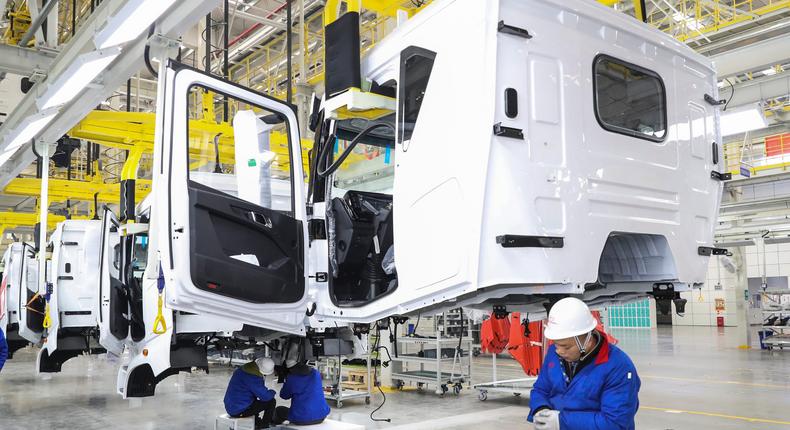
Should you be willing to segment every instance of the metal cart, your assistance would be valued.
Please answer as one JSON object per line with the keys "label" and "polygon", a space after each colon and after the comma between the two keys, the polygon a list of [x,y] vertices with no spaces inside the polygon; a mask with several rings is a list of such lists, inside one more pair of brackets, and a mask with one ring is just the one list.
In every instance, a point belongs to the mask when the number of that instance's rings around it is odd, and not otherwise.
{"label": "metal cart", "polygon": [[[464,384],[470,387],[472,369],[471,362],[472,338],[465,337],[461,341],[463,353],[456,350],[460,339],[454,338],[435,338],[401,337],[396,340],[400,346],[414,345],[419,347],[419,351],[399,354],[398,357],[392,357],[393,365],[393,371],[391,377],[397,388],[402,388],[408,383],[417,384],[418,388],[430,385],[436,386],[436,394],[443,395],[452,389],[455,394],[460,394]],[[435,357],[425,357],[426,351],[431,351],[430,346],[435,352]],[[444,355],[443,351],[453,349],[453,356]],[[411,369],[409,365],[419,365],[419,370]],[[426,370],[426,366],[432,367]]]}
{"label": "metal cart", "polygon": [[364,399],[366,404],[370,404],[371,394],[372,389],[371,384],[372,371],[371,364],[371,357],[369,349],[369,338],[364,336],[365,348],[368,352],[364,356],[366,363],[366,374],[364,384],[354,387],[357,389],[343,388],[350,382],[354,382],[349,379],[343,381],[343,372],[342,357],[326,357],[321,361],[325,362],[326,374],[329,378],[335,376],[337,383],[324,390],[325,399],[335,402],[338,408],[342,408],[344,401],[356,399]]}
{"label": "metal cart", "polygon": [[493,381],[473,385],[474,389],[478,390],[478,396],[479,400],[483,401],[487,400],[488,394],[490,392],[511,393],[516,396],[520,396],[523,394],[528,395],[538,377],[532,377],[502,380],[498,380],[497,375],[497,355],[493,353],[492,357]]}

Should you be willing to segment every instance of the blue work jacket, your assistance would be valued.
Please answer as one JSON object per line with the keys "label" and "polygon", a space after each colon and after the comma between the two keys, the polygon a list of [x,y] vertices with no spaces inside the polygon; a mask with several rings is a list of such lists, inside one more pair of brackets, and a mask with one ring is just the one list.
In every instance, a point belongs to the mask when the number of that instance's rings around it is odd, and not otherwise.
{"label": "blue work jacket", "polygon": [[536,382],[531,392],[528,421],[532,422],[534,413],[541,408],[547,408],[559,411],[560,430],[635,430],[635,416],[639,406],[638,395],[641,383],[632,361],[622,350],[604,340],[594,362],[584,367],[568,382],[561,358],[556,354],[555,345],[550,346]]}
{"label": "blue work jacket", "polygon": [[225,408],[227,413],[232,416],[236,416],[240,414],[250,407],[256,398],[264,402],[274,399],[276,392],[266,387],[264,377],[259,373],[250,373],[257,371],[257,367],[253,362],[254,369],[248,365],[236,369],[233,373],[227,388],[224,400]]}
{"label": "blue work jacket", "polygon": [[280,392],[280,397],[284,399],[292,399],[288,419],[293,424],[310,423],[322,420],[330,414],[330,409],[325,399],[321,375],[317,370],[301,364],[291,369]]}
{"label": "blue work jacket", "polygon": [[0,329],[0,371],[3,367],[5,362],[8,357],[8,348],[6,339],[4,333],[2,329]]}

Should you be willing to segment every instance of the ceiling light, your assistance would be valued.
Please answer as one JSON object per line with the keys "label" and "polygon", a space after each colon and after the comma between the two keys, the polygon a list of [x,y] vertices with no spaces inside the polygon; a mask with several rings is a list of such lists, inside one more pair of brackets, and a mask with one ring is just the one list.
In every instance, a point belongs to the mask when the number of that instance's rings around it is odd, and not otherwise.
{"label": "ceiling light", "polygon": [[9,150],[0,155],[0,167],[9,159],[13,156],[12,155],[17,151]]}
{"label": "ceiling light", "polygon": [[763,110],[759,103],[756,103],[723,112],[720,119],[722,136],[728,136],[764,128],[768,126]]}
{"label": "ceiling light", "polygon": [[177,1],[175,0],[130,0],[113,16],[107,20],[107,24],[98,32],[94,38],[94,43],[97,48],[101,49],[122,44],[137,38],[167,10]]}
{"label": "ceiling light", "polygon": [[766,76],[771,76],[776,74],[777,72],[778,71],[774,68],[767,68],[769,69],[762,70],[761,73]]}
{"label": "ceiling light", "polygon": [[62,73],[58,77],[55,81],[48,85],[45,93],[37,99],[37,104],[40,109],[46,109],[68,103],[87,87],[121,52],[120,48],[116,47],[110,49],[92,52],[81,55]]}
{"label": "ceiling light", "polygon": [[59,113],[54,108],[47,111],[40,112],[25,119],[20,126],[19,126],[6,137],[6,142],[10,142],[4,148],[5,153],[14,151],[23,144],[29,141],[38,135],[40,131],[44,129],[54,118]]}

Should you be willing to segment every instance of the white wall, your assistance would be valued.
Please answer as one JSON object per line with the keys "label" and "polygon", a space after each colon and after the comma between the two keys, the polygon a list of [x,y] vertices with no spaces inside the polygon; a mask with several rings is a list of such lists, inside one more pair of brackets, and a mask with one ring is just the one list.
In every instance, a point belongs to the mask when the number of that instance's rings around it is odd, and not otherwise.
{"label": "white wall", "polygon": [[[707,274],[707,280],[702,289],[695,289],[691,292],[681,293],[681,297],[687,299],[686,312],[684,318],[673,313],[673,325],[713,326],[717,325],[716,316],[724,316],[725,326],[737,326],[736,313],[736,274],[728,271],[721,263],[721,257],[711,257]],[[723,298],[725,302],[725,310],[718,314],[715,309],[715,302],[716,298]],[[716,285],[721,285],[721,290],[716,289]],[[749,254],[745,259],[749,261]]]}
{"label": "white wall", "polygon": [[[736,300],[742,300],[741,294],[746,285],[736,288],[736,274],[728,272],[721,262],[723,257],[711,257],[707,275],[707,281],[701,291],[695,290],[689,293],[681,293],[682,297],[688,300],[685,317],[673,316],[673,325],[716,326],[715,298],[725,298],[725,310],[722,314],[725,319],[725,326],[736,326]],[[763,273],[768,277],[781,276],[790,276],[790,242],[780,244],[768,244],[764,246],[751,245],[743,248],[746,267],[747,278],[757,278],[762,277]],[[763,318],[760,310],[749,308],[749,324],[760,324]],[[721,290],[716,290],[715,286],[719,283],[723,286]]]}

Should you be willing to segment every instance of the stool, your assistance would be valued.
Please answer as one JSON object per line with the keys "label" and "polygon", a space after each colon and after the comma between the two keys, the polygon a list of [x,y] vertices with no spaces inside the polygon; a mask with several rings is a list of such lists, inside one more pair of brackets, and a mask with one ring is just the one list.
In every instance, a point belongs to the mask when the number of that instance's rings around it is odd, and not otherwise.
{"label": "stool", "polygon": [[325,419],[322,423],[314,425],[309,425],[301,426],[290,424],[282,424],[274,427],[273,429],[282,430],[365,430],[365,426],[361,425],[341,422],[328,419]]}
{"label": "stool", "polygon": [[216,418],[215,423],[214,430],[254,430],[255,422],[255,417],[233,418],[226,414],[222,414]]}

